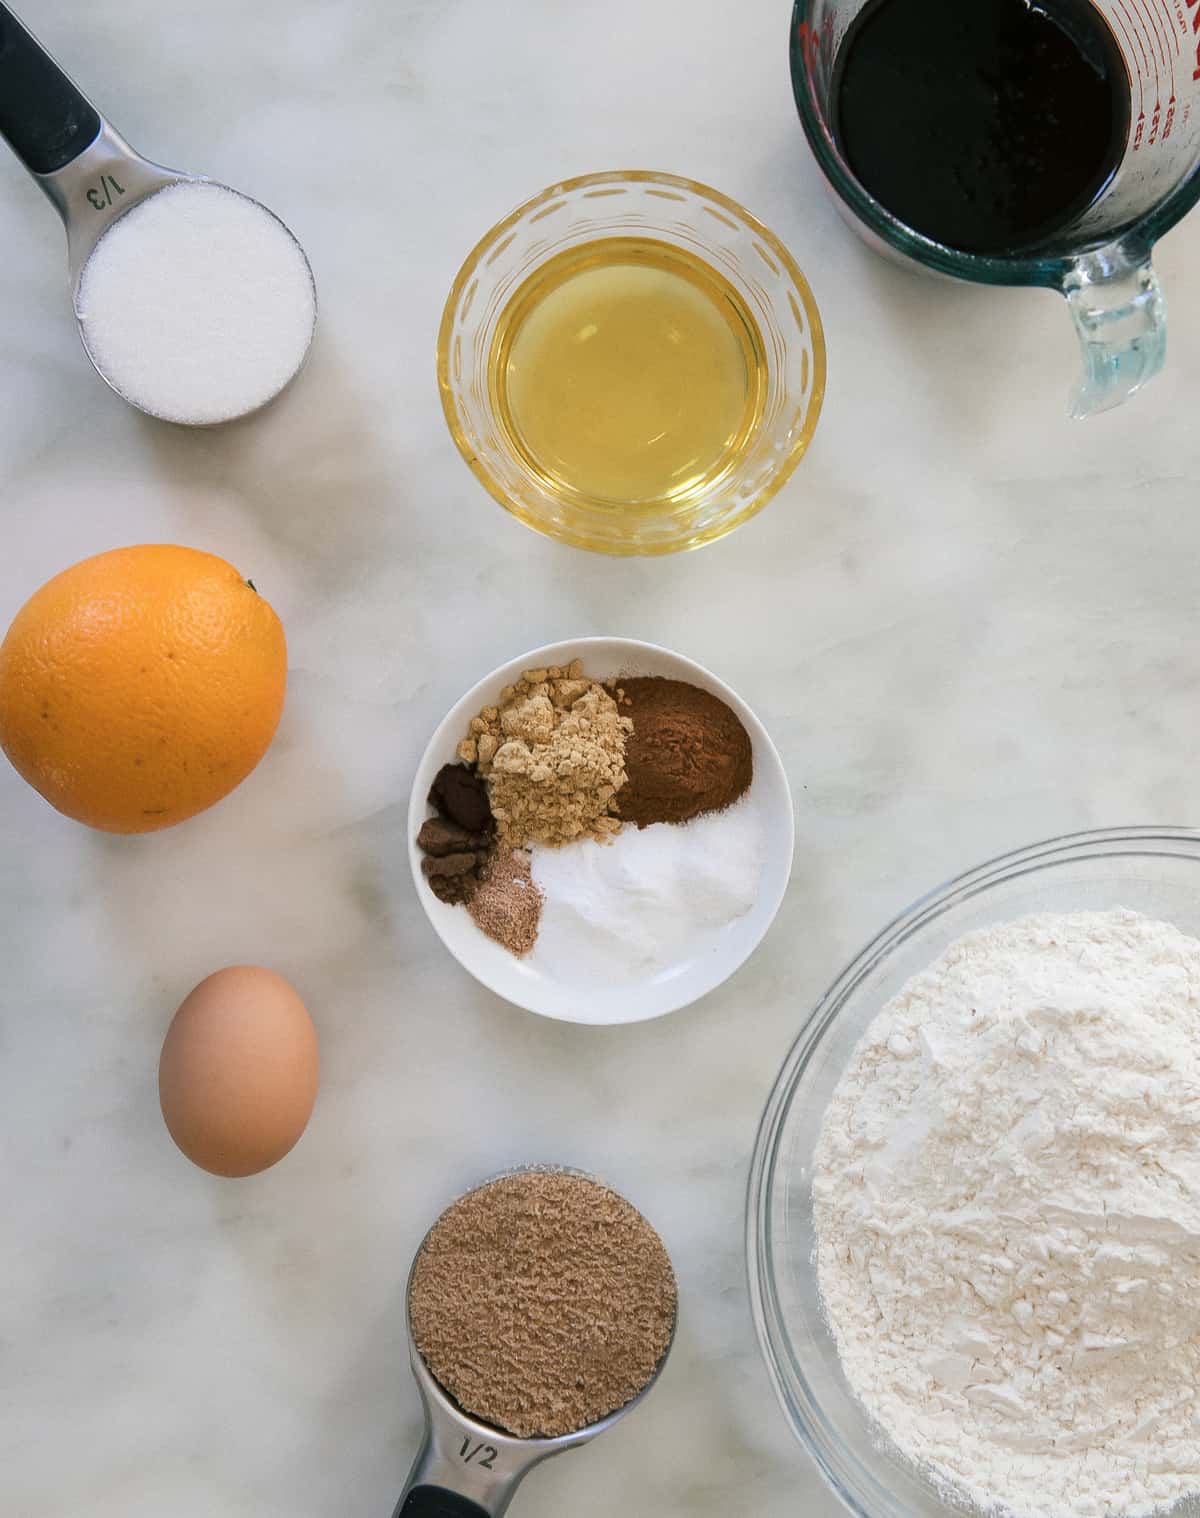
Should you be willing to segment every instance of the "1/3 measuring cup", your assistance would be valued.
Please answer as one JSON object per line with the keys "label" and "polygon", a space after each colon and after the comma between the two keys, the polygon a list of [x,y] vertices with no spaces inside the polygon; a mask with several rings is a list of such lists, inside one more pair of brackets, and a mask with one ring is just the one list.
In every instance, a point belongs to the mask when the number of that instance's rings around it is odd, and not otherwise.
{"label": "1/3 measuring cup", "polygon": [[[209,425],[249,415],[272,400],[300,371],[311,345],[316,315],[316,294],[312,271],[300,244],[274,213],[250,197],[203,177],[166,168],[138,154],[101,114],[5,4],[0,0],[0,133],[59,213],[67,232],[69,277],[77,324],[86,353],[100,377],[125,401],[151,416],[186,425]],[[255,228],[253,278],[243,243],[228,247],[214,232],[215,221],[183,219],[191,266],[201,267],[187,302],[184,272],[177,265],[181,238],[176,236],[169,250],[136,255],[137,284],[121,313],[136,301],[144,312],[139,323],[125,322],[129,336],[122,344],[97,347],[81,300],[89,263],[111,231],[118,235],[132,224],[153,197],[167,196],[198,187],[207,205],[224,201],[238,207],[238,225]],[[146,328],[159,346],[165,344],[170,387],[162,389],[162,364],[146,377],[142,360]],[[201,402],[196,401],[195,375],[208,366],[216,376],[211,385],[201,384]],[[156,307],[143,297],[151,274],[160,276]],[[233,256],[233,280],[220,283],[222,265]]]}
{"label": "1/3 measuring cup", "polygon": [[1200,199],[1200,0],[1090,0],[1109,30],[1125,65],[1130,94],[1129,131],[1114,171],[1101,193],[1073,222],[1036,249],[998,255],[961,252],[927,237],[884,209],[851,171],[836,137],[836,63],[849,28],[871,0],[795,0],[790,45],[792,84],[799,113],[817,162],[856,228],[874,247],[947,275],[987,284],[1041,286],[1065,295],[1082,348],[1084,374],[1072,397],[1072,415],[1083,417],[1121,404],[1162,367],[1166,343],[1166,307],[1151,260],[1154,243]]}

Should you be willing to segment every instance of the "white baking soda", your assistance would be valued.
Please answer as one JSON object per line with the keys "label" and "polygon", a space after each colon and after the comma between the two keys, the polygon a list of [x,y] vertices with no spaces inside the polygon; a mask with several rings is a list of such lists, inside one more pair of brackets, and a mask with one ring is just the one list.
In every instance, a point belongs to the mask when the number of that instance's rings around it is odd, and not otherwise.
{"label": "white baking soda", "polygon": [[702,816],[686,824],[658,823],[643,828],[627,825],[609,842],[586,841],[555,848],[536,846],[532,849],[532,877],[544,897],[537,939],[529,961],[557,981],[619,984],[660,972],[711,947],[720,934],[749,911],[757,899],[766,852],[766,835],[760,807],[748,796],[726,811]]}
{"label": "white baking soda", "polygon": [[125,398],[164,420],[193,424],[220,423],[258,408],[285,386],[303,361],[312,335],[316,311],[315,287],[305,255],[288,229],[265,207],[231,189],[204,181],[190,181],[160,190],[120,217],[100,239],[81,275],[75,304],[85,343],[98,369]]}

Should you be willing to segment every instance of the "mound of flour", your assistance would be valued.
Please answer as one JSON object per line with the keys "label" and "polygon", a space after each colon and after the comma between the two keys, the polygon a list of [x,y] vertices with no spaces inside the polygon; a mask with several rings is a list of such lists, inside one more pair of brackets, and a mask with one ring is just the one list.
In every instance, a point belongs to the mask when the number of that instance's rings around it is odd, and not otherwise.
{"label": "mound of flour", "polygon": [[1200,1487],[1200,941],[1131,912],[1028,917],[965,936],[906,986],[869,1027],[833,1097],[819,1139],[813,1180],[819,1289],[850,1385],[896,1446],[975,1503],[1024,1515],[1144,1514]]}

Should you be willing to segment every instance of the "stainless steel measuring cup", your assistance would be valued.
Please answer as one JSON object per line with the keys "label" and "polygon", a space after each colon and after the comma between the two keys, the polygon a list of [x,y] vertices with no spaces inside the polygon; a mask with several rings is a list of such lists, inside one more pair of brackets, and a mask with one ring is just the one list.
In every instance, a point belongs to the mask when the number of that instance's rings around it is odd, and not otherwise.
{"label": "stainless steel measuring cup", "polygon": [[425,1427],[423,1440],[392,1518],[499,1518],[507,1509],[519,1484],[534,1467],[551,1457],[590,1443],[641,1403],[653,1388],[671,1352],[678,1315],[672,1327],[672,1336],[650,1380],[632,1400],[604,1418],[578,1431],[553,1438],[516,1438],[465,1413],[435,1379],[423,1359],[413,1337],[409,1305],[412,1283],[411,1270],[404,1303],[410,1364],[423,1403]]}
{"label": "stainless steel measuring cup", "polygon": [[[82,344],[99,376],[129,403],[154,414],[125,394],[102,369],[88,345],[79,314],[77,298],[81,273],[98,242],[116,219],[158,191],[184,182],[216,183],[193,174],[166,168],[138,154],[83,94],[9,8],[0,0],[0,133],[60,214],[67,232],[70,287]],[[307,347],[286,383],[298,372],[307,354]],[[284,386],[252,408],[258,411]],[[289,231],[306,264],[302,248]]]}
{"label": "stainless steel measuring cup", "polygon": [[392,1518],[498,1518],[506,1511],[519,1484],[534,1467],[551,1457],[586,1444],[608,1430],[647,1396],[666,1361],[669,1345],[652,1379],[632,1401],[598,1422],[573,1433],[550,1439],[519,1439],[483,1423],[463,1412],[437,1383],[413,1342],[410,1324],[408,1334],[411,1365],[423,1402],[426,1424],[423,1442]]}
{"label": "stainless steel measuring cup", "polygon": [[887,211],[855,177],[837,144],[834,91],[837,57],[850,25],[871,0],[795,0],[790,43],[793,88],[800,117],[816,159],[852,224],[873,246],[941,273],[986,284],[1039,286],[1057,290],[1066,297],[1082,350],[1084,374],[1072,397],[1072,414],[1086,416],[1119,405],[1162,368],[1166,344],[1166,307],[1151,260],[1153,245],[1200,200],[1200,0],[1087,0],[1100,15],[1123,59],[1130,89],[1129,132],[1117,167],[1100,195],[1070,226],[1034,250],[999,256],[964,253],[929,239]]}

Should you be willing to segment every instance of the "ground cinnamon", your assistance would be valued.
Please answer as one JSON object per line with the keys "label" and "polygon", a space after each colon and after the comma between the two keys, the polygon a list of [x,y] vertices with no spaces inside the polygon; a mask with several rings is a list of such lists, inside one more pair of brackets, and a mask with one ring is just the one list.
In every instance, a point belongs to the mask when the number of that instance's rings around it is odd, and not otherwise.
{"label": "ground cinnamon", "polygon": [[753,778],[752,742],[742,722],[728,705],[713,694],[690,683],[658,677],[623,678],[615,683],[622,697],[621,713],[633,719],[633,730],[626,741],[625,764],[628,780],[616,795],[619,818],[642,827],[661,822],[682,823],[705,813],[724,810],[745,794]]}

